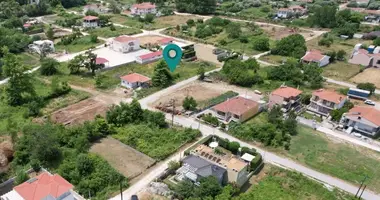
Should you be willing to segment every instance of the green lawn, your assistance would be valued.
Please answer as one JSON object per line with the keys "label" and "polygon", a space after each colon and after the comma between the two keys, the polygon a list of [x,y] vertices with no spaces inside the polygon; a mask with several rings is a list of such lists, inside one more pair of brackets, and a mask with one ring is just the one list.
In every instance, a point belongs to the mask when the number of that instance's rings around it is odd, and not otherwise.
{"label": "green lawn", "polygon": [[248,19],[263,19],[267,18],[268,14],[269,14],[273,11],[272,10],[270,6],[266,6],[269,8],[269,12],[264,12],[262,11],[262,7],[253,7],[245,9],[244,9],[238,13],[238,16]]}
{"label": "green lawn", "polygon": [[337,37],[334,37],[334,41],[332,45],[330,47],[322,46],[318,45],[319,40],[324,36],[320,36],[318,37],[313,39],[306,42],[306,43],[308,50],[319,50],[325,53],[329,52],[330,51],[336,51],[343,50],[347,53],[346,58],[351,54],[355,45],[359,43],[367,45],[372,44],[372,41],[370,40],[354,39],[350,39],[344,40]]}
{"label": "green lawn", "polygon": [[[267,55],[262,56],[258,59],[272,64],[278,65],[282,63],[288,59],[290,58],[289,57],[277,55],[269,54]],[[290,59],[294,59],[292,58],[291,58]]]}
{"label": "green lawn", "polygon": [[147,155],[155,159],[161,160],[169,156],[173,153],[179,148],[183,145],[194,140],[194,139],[200,135],[200,131],[192,129],[174,128],[163,128],[151,127],[147,125],[127,125],[117,129],[117,133],[113,135],[113,137]]}
{"label": "green lawn", "polygon": [[307,119],[312,120],[316,120],[318,122],[322,122],[322,119],[318,116],[305,111],[305,112],[302,113],[301,116]]}
{"label": "green lawn", "polygon": [[40,58],[38,54],[33,54],[25,52],[24,53],[18,54],[19,58],[20,58],[22,63],[27,66],[31,68],[38,66],[40,63]]}
{"label": "green lawn", "polygon": [[111,27],[107,27],[92,29],[88,32],[91,34],[94,34],[100,37],[108,38],[112,37],[116,37],[122,35],[132,35],[140,33],[142,33],[143,32],[139,29],[133,28],[129,28],[123,27],[115,26],[114,25],[115,29],[113,32],[110,28]]}
{"label": "green lawn", "polygon": [[87,50],[94,47],[98,46],[104,43],[105,42],[99,39],[98,40],[96,43],[91,42],[91,38],[88,34],[87,36],[84,36],[78,39],[77,39],[70,44],[69,45],[57,44],[55,45],[56,51],[63,51],[65,50],[69,52],[69,53],[73,53],[82,51]]}
{"label": "green lawn", "polygon": [[360,69],[363,68],[359,65],[351,64],[352,63],[344,62],[337,61],[335,62],[330,64],[324,67],[323,66],[323,71],[322,75],[336,80],[347,81],[351,78],[360,73]]}
{"label": "green lawn", "polygon": [[251,186],[251,188],[246,192],[239,195],[235,200],[276,200],[274,199],[283,200],[297,200],[295,199],[304,200],[354,200],[353,196],[344,192],[335,189],[331,191],[322,184],[302,175],[302,174],[288,170],[283,169],[276,166],[271,165],[267,165],[263,170],[264,177],[259,176],[254,178],[261,178],[258,182]]}

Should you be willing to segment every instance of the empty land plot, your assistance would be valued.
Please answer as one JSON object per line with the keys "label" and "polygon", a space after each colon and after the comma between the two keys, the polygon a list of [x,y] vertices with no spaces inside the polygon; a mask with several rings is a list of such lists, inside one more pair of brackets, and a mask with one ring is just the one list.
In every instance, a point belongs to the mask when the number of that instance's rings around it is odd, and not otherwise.
{"label": "empty land plot", "polygon": [[164,37],[156,35],[145,35],[143,36],[139,36],[138,38],[140,42],[140,45],[143,46],[147,44],[154,44],[158,42],[159,40],[164,39]]}
{"label": "empty land plot", "polygon": [[335,62],[330,64],[324,67],[323,68],[323,76],[324,76],[338,80],[346,81],[351,78],[360,73],[361,66],[353,64],[346,62],[341,62],[337,61]]}
{"label": "empty land plot", "polygon": [[155,163],[155,160],[146,155],[115,139],[108,137],[109,138],[104,138],[97,142],[93,144],[91,148],[90,147],[90,152],[95,153],[99,155],[104,159],[113,167],[125,176],[130,179],[132,179],[138,176]]}
{"label": "empty land plot", "polygon": [[100,115],[104,116],[108,107],[105,103],[94,99],[88,99],[69,106],[52,113],[51,118],[52,121],[57,123],[61,123],[65,125],[70,125],[79,124],[94,119],[96,115]]}
{"label": "empty land plot", "polygon": [[348,56],[352,53],[354,46],[358,43],[360,43],[364,45],[369,45],[371,44],[371,40],[352,39],[344,40],[337,37],[332,38],[334,39],[334,40],[332,44],[329,47],[323,46],[318,45],[318,43],[323,37],[324,36],[320,36],[318,37],[313,39],[306,42],[307,47],[310,51],[311,49],[318,50],[319,50],[325,53],[332,51],[336,51],[343,50],[346,52],[346,57],[348,60]]}
{"label": "empty land plot", "polygon": [[377,88],[380,88],[380,69],[374,68],[370,68],[363,71],[363,72],[358,74],[349,80],[352,82],[358,84],[358,83],[362,83],[369,82],[375,84]]}
{"label": "empty land plot", "polygon": [[260,25],[260,29],[261,27],[269,37],[274,40],[278,40],[293,34],[301,34],[305,39],[311,36],[312,36],[313,33],[309,31],[300,30],[296,30],[291,28],[283,27],[277,27],[269,25]]}

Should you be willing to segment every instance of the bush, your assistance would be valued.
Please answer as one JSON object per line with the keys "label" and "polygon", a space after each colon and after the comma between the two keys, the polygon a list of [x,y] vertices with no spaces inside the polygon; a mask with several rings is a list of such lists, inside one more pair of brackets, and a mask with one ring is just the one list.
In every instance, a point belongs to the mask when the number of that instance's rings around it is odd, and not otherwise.
{"label": "bush", "polygon": [[196,100],[192,97],[186,96],[184,100],[183,101],[183,105],[182,105],[185,110],[192,110],[192,111],[196,110],[197,104]]}
{"label": "bush", "polygon": [[58,79],[54,78],[52,81],[51,87],[51,91],[50,96],[52,98],[58,97],[62,95],[64,95],[70,92],[71,91],[71,87],[70,86],[67,82],[68,81],[59,81]]}
{"label": "bush", "polygon": [[323,46],[330,47],[333,42],[333,39],[330,37],[324,37],[318,41],[318,45],[321,46]]}
{"label": "bush", "polygon": [[29,178],[28,174],[23,170],[19,170],[21,171],[18,171],[15,179],[14,185],[18,185],[28,180]]}
{"label": "bush", "polygon": [[259,51],[268,51],[270,49],[269,38],[265,37],[260,37],[256,39],[255,39],[253,43],[252,48]]}
{"label": "bush", "polygon": [[261,9],[261,11],[266,13],[270,12],[270,8],[268,6],[264,6],[262,7],[261,7],[260,11]]}
{"label": "bush", "polygon": [[228,43],[223,39],[218,42],[220,46],[221,45],[224,46]]}
{"label": "bush", "polygon": [[195,25],[195,21],[192,19],[190,19],[186,21],[186,24],[190,27],[194,26]]}
{"label": "bush", "polygon": [[52,58],[44,58],[41,63],[40,72],[41,75],[50,76],[56,74],[58,72],[57,68],[60,64],[59,62]]}
{"label": "bush", "polygon": [[209,123],[214,126],[218,126],[219,125],[219,121],[218,118],[214,117],[213,115],[209,113],[210,114],[207,114],[203,115],[202,120],[203,120],[208,123]]}
{"label": "bush", "polygon": [[262,164],[263,160],[261,154],[259,154],[255,155],[255,158],[251,161],[250,166],[250,170],[252,171],[256,170],[256,168],[260,166]]}
{"label": "bush", "polygon": [[228,144],[228,148],[227,149],[233,153],[234,154],[235,154],[239,151],[240,145],[239,143],[234,141],[235,142],[231,142]]}
{"label": "bush", "polygon": [[357,86],[358,89],[366,90],[370,92],[370,96],[371,95],[375,92],[376,88],[376,86],[372,83],[366,82],[368,83],[359,83]]}
{"label": "bush", "polygon": [[251,149],[247,147],[242,147],[241,149],[241,153],[243,156],[246,152],[247,153],[254,156],[258,154],[256,150],[256,149],[253,148]]}
{"label": "bush", "polygon": [[39,172],[41,169],[40,162],[36,159],[32,159],[30,163],[31,167],[32,168],[34,172]]}
{"label": "bush", "polygon": [[343,50],[339,50],[336,54],[336,59],[340,61],[344,61],[345,59],[346,52]]}

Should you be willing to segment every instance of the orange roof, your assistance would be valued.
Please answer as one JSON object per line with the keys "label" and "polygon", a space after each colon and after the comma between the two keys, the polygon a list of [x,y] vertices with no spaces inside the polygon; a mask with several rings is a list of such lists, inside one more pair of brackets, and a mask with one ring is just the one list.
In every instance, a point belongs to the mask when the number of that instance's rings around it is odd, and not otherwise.
{"label": "orange roof", "polygon": [[143,2],[145,3],[137,4],[132,5],[132,8],[143,9],[157,8],[156,7],[156,5],[149,2]]}
{"label": "orange roof", "polygon": [[306,52],[306,54],[300,59],[311,62],[314,61],[319,61],[323,59],[325,55],[323,55],[320,51],[316,50],[313,50]]}
{"label": "orange roof", "polygon": [[153,52],[139,56],[142,60],[149,59],[155,57],[160,56],[162,55],[162,51],[155,51],[157,52]]}
{"label": "orange roof", "polygon": [[338,94],[337,92],[329,90],[319,89],[320,90],[316,90],[311,94],[314,96],[318,96],[320,99],[325,100],[331,102],[337,103],[337,104],[341,102],[342,100],[346,98],[346,96]]}
{"label": "orange roof", "polygon": [[258,107],[258,103],[252,100],[241,97],[236,97],[231,99],[230,99],[214,106],[214,109],[218,111],[225,112],[225,113],[228,112],[238,115],[240,115],[246,112],[252,108],[254,107]]}
{"label": "orange roof", "polygon": [[359,116],[377,125],[378,126],[380,126],[380,111],[374,108],[375,107],[363,106],[356,106],[349,110],[349,112],[345,115],[352,116]]}
{"label": "orange roof", "polygon": [[130,74],[120,77],[121,79],[126,81],[130,83],[141,82],[147,82],[151,80],[151,79],[143,75],[137,73],[134,73]]}
{"label": "orange roof", "polygon": [[95,20],[100,19],[98,17],[94,16],[86,16],[82,19],[87,20]]}
{"label": "orange roof", "polygon": [[45,172],[36,177],[29,180],[13,188],[15,191],[26,200],[39,200],[43,199],[49,195],[56,198],[67,192],[73,188],[73,185],[71,184],[59,175],[58,174],[52,175],[47,172]]}
{"label": "orange roof", "polygon": [[303,91],[290,87],[286,86],[282,86],[284,87],[281,87],[273,91],[272,92],[273,96],[274,95],[280,96],[286,98],[295,97],[301,94],[302,92]]}
{"label": "orange roof", "polygon": [[128,42],[136,40],[136,38],[127,36],[121,36],[114,38],[114,40],[122,43]]}
{"label": "orange roof", "polygon": [[110,62],[106,59],[101,57],[97,57],[96,60],[96,64],[104,64],[108,62]]}

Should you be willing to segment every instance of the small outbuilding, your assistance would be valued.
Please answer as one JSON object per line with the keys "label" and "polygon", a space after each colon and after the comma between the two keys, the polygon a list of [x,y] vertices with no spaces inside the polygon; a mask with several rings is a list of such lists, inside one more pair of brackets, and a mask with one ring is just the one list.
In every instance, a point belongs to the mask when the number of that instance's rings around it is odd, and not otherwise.
{"label": "small outbuilding", "polygon": [[131,73],[133,74],[130,74],[120,77],[121,81],[121,86],[126,88],[135,89],[139,87],[146,88],[148,88],[149,87],[151,83],[151,79],[150,78],[140,74],[136,73]]}

